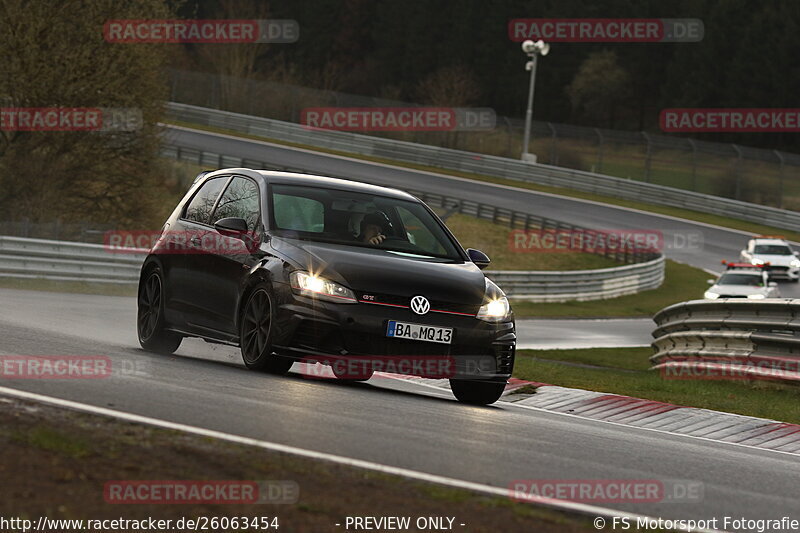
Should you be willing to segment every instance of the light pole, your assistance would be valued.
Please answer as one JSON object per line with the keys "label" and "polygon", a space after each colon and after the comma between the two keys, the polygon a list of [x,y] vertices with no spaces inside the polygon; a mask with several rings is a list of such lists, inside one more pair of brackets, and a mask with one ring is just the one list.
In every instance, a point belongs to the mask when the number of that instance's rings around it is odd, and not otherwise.
{"label": "light pole", "polygon": [[527,40],[522,43],[522,50],[531,59],[526,63],[525,68],[531,72],[528,97],[528,101],[526,113],[523,145],[521,157],[522,161],[536,162],[536,155],[528,153],[532,120],[532,113],[537,62],[538,55],[545,56],[549,53],[550,45],[540,40],[535,42],[531,40]]}

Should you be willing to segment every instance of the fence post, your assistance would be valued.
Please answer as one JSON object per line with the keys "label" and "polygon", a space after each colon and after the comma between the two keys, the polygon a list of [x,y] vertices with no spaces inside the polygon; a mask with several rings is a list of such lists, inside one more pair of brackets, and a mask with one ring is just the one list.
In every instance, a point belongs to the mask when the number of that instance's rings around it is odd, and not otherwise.
{"label": "fence post", "polygon": [[785,162],[784,158],[781,153],[777,150],[773,150],[773,151],[779,160],[780,164],[779,178],[778,195],[778,207],[782,209],[783,207],[784,176],[784,172]]}
{"label": "fence post", "polygon": [[644,172],[644,176],[645,182],[650,183],[651,175],[652,144],[650,137],[646,132],[642,131],[641,133],[647,144],[646,147],[646,152]]}
{"label": "fence post", "polygon": [[552,133],[551,138],[550,157],[548,163],[551,165],[558,165],[557,148],[557,132],[552,123],[548,122],[547,121],[547,125],[550,129]]}
{"label": "fence post", "polygon": [[697,193],[696,172],[696,159],[697,149],[696,144],[691,138],[686,138],[692,150],[692,154],[691,158],[692,164],[692,190]]}
{"label": "fence post", "polygon": [[742,167],[742,151],[736,144],[732,144],[733,149],[737,152],[737,160],[735,164],[735,172],[736,176],[735,189],[735,199],[740,201],[741,197],[741,189]]}
{"label": "fence post", "polygon": [[604,149],[604,138],[599,128],[593,128],[598,138],[597,166],[597,174],[602,172]]}

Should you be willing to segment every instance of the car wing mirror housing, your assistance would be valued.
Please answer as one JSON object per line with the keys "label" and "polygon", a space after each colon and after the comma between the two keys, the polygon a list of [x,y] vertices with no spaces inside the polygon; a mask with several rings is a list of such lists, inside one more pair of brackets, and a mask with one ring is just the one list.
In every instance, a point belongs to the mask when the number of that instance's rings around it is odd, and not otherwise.
{"label": "car wing mirror housing", "polygon": [[223,235],[239,237],[248,232],[248,227],[247,223],[244,219],[236,217],[230,217],[217,220],[214,224],[214,228]]}
{"label": "car wing mirror housing", "polygon": [[491,262],[490,258],[483,252],[475,249],[470,248],[466,250],[469,257],[472,262],[482,270],[489,266]]}
{"label": "car wing mirror housing", "polygon": [[709,285],[713,285],[715,284],[715,280],[711,279],[708,279],[707,282]]}

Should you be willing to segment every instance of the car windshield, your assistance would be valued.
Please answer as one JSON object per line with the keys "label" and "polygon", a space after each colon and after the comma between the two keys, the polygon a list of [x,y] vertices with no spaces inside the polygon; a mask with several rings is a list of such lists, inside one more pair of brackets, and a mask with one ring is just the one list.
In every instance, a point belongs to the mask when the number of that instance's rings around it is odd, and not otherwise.
{"label": "car windshield", "polygon": [[743,285],[757,287],[764,287],[764,282],[762,277],[760,274],[736,273],[726,273],[720,277],[717,283],[719,285]]}
{"label": "car windshield", "polygon": [[785,245],[756,245],[754,248],[754,253],[758,254],[769,255],[793,255],[789,247]]}
{"label": "car windshield", "polygon": [[271,226],[276,235],[313,241],[351,246],[376,248],[404,255],[430,257],[462,261],[463,257],[454,241],[425,206],[419,202],[346,190],[293,185],[273,184],[270,188]]}

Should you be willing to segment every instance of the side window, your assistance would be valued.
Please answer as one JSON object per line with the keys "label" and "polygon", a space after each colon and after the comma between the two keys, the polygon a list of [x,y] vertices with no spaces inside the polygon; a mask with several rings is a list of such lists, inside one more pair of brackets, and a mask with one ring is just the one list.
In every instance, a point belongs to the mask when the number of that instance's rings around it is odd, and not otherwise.
{"label": "side window", "polygon": [[211,211],[217,198],[229,177],[220,177],[211,179],[201,186],[199,190],[192,199],[186,209],[183,218],[187,220],[194,221],[199,223],[208,224],[209,222]]}
{"label": "side window", "polygon": [[272,193],[274,218],[277,229],[281,229],[319,233],[324,232],[324,207],[322,203],[316,200],[305,197]]}
{"label": "side window", "polygon": [[259,221],[260,213],[259,190],[257,185],[252,180],[241,177],[235,177],[226,189],[219,202],[216,210],[211,218],[212,223],[222,218],[235,217],[244,219],[247,223],[249,231],[254,231],[258,225]]}
{"label": "side window", "polygon": [[403,207],[398,207],[397,212],[401,219],[406,230],[409,241],[416,245],[424,251],[435,254],[443,254],[445,251],[431,231],[420,221],[418,217]]}

